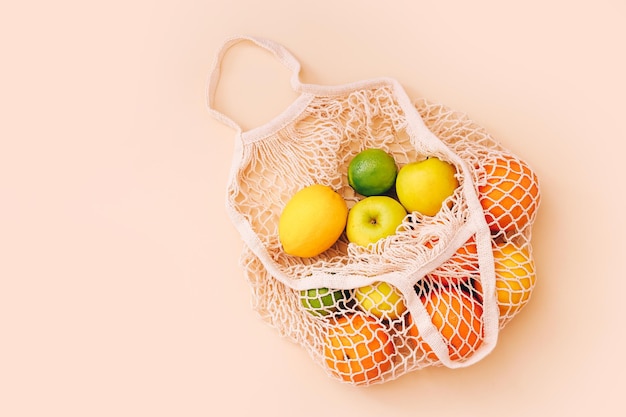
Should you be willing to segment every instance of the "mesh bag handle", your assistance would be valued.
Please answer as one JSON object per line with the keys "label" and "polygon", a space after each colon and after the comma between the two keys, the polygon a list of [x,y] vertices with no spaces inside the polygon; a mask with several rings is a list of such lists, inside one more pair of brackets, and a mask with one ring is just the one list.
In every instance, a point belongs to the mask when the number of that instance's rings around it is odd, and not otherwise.
{"label": "mesh bag handle", "polygon": [[291,71],[291,77],[290,82],[293,89],[297,91],[301,88],[299,76],[301,66],[299,61],[286,48],[279,44],[267,39],[243,35],[238,35],[225,40],[217,52],[209,76],[207,90],[207,103],[209,111],[216,119],[238,131],[242,130],[240,126],[232,119],[215,108],[215,97],[221,74],[221,67],[224,57],[229,49],[239,43],[247,41],[270,52],[286,67]]}

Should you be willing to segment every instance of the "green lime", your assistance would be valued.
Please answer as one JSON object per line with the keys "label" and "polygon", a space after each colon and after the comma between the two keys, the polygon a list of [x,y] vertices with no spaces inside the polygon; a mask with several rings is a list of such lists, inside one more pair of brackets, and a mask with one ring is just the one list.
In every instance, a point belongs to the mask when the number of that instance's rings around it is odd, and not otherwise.
{"label": "green lime", "polygon": [[328,288],[313,288],[315,289],[304,290],[300,291],[300,300],[302,305],[307,311],[316,316],[325,316],[339,309],[342,301],[346,298],[346,293],[342,290],[332,290]]}
{"label": "green lime", "polygon": [[392,155],[381,149],[375,148],[369,148],[358,153],[351,161],[348,168],[348,181],[350,186],[358,193],[365,196],[382,195],[391,189],[395,182],[398,171],[395,161]]}

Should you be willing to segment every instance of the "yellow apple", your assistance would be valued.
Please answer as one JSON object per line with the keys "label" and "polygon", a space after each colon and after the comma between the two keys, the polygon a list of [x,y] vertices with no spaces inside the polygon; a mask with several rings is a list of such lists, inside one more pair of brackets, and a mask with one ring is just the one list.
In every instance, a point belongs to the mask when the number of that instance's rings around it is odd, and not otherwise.
{"label": "yellow apple", "polygon": [[397,229],[401,224],[407,213],[403,206],[396,200],[387,196],[371,196],[358,201],[349,211],[346,226],[346,234],[349,241],[361,246],[366,246],[388,236],[395,234]]}
{"label": "yellow apple", "polygon": [[401,292],[393,286],[386,282],[379,281],[371,285],[360,287],[354,290],[354,296],[360,309],[382,319],[395,320],[403,316],[407,308],[404,302],[403,296]]}
{"label": "yellow apple", "polygon": [[408,212],[418,212],[428,216],[435,216],[441,208],[444,201],[453,194],[459,183],[456,177],[456,168],[450,163],[435,157],[406,164],[399,171],[396,180],[396,193],[400,202]]}

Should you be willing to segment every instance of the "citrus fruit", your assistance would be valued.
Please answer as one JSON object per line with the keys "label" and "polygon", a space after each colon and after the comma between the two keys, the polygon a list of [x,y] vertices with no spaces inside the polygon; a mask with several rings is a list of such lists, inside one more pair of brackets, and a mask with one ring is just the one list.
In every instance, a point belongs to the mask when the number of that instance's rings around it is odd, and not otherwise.
{"label": "citrus fruit", "polygon": [[346,293],[342,290],[332,290],[328,288],[312,288],[314,289],[301,290],[299,295],[301,304],[308,312],[315,316],[326,316],[331,313],[337,311],[340,307],[341,302],[346,298]]}
{"label": "citrus fruit", "polygon": [[314,184],[301,189],[287,202],[280,216],[278,227],[279,239],[284,251],[288,254],[301,257],[311,257],[316,256],[328,249],[339,239],[346,225],[348,210],[346,203],[342,196],[326,185]]}
{"label": "citrus fruit", "polygon": [[474,236],[472,236],[454,253],[450,259],[452,265],[452,269],[459,269],[466,272],[477,273],[479,269],[478,260],[478,251],[476,242]]}
{"label": "citrus fruit", "polygon": [[459,183],[456,177],[456,168],[450,163],[435,157],[406,164],[399,171],[396,180],[396,192],[398,199],[408,212],[418,212],[428,216],[435,216],[441,208],[444,201],[453,194]]}
{"label": "citrus fruit", "polygon": [[533,217],[538,206],[540,200],[538,181],[535,174],[524,161],[509,155],[502,155],[487,161],[484,165],[486,175],[485,183],[478,187],[479,199],[484,210],[487,222],[493,234],[501,231],[508,232],[514,230],[521,230]]}
{"label": "citrus fruit", "polygon": [[482,318],[483,310],[481,305],[466,292],[456,287],[434,287],[429,292],[421,298],[432,322],[439,331],[447,345],[450,359],[456,361],[464,359],[472,355],[481,344],[483,340]]}
{"label": "citrus fruit", "polygon": [[527,248],[518,246],[510,241],[504,244],[494,245],[493,251],[495,271],[495,281],[501,321],[507,320],[511,318],[516,314],[526,305],[529,300],[536,281],[534,262]]}
{"label": "citrus fruit", "polygon": [[375,148],[368,148],[357,154],[350,162],[347,175],[349,185],[358,193],[365,196],[382,195],[393,187],[398,170],[393,156],[381,149]]}
{"label": "citrus fruit", "polygon": [[[447,286],[450,285],[457,285],[461,283],[467,283],[472,275],[476,275],[479,273],[478,252],[475,237],[471,236],[463,245],[458,248],[454,254],[439,267],[431,273],[434,281],[441,285]],[[432,248],[433,244],[430,240],[425,243],[427,247]]]}
{"label": "citrus fruit", "polygon": [[365,311],[381,319],[395,320],[402,316],[407,309],[402,296],[401,292],[391,285],[383,281],[354,289],[354,295],[358,306]]}
{"label": "citrus fruit", "polygon": [[439,360],[436,355],[428,343],[426,343],[420,335],[417,325],[413,322],[413,318],[411,314],[407,314],[406,325],[408,330],[407,335],[407,340],[408,346],[416,350],[418,355],[421,355],[417,359],[419,360],[425,358],[427,358],[433,361]]}
{"label": "citrus fruit", "polygon": [[393,356],[396,350],[388,330],[373,317],[360,313],[349,313],[333,320],[326,334],[324,350],[325,363],[334,374],[345,381],[360,385],[370,383],[381,379],[393,366]]}

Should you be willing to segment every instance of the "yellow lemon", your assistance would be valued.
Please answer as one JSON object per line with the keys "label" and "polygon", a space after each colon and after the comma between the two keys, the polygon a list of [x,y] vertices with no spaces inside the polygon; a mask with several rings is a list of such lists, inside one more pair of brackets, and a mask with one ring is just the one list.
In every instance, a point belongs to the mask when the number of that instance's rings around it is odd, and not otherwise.
{"label": "yellow lemon", "polygon": [[344,198],[331,188],[320,184],[315,184],[301,189],[288,201],[281,214],[278,227],[279,239],[284,251],[288,254],[301,257],[312,257],[320,254],[331,247],[339,238],[343,232],[347,221],[348,208]]}
{"label": "yellow lemon", "polygon": [[350,186],[358,193],[365,196],[381,195],[387,192],[394,185],[397,173],[397,168],[393,156],[381,149],[375,148],[369,148],[358,153],[350,162],[348,169],[348,181]]}
{"label": "yellow lemon", "polygon": [[433,216],[437,214],[441,208],[442,204],[447,198],[453,194],[459,183],[456,177],[456,168],[451,164],[436,157],[432,157],[421,161],[412,162],[402,167],[397,175],[396,184],[396,191],[398,199],[408,212],[416,211],[428,216]]}
{"label": "yellow lemon", "polygon": [[500,311],[501,318],[512,317],[527,304],[529,300],[536,281],[534,262],[527,248],[519,247],[512,243],[506,243],[502,245],[496,245],[493,249],[493,253],[495,265],[495,273],[498,304]]}

